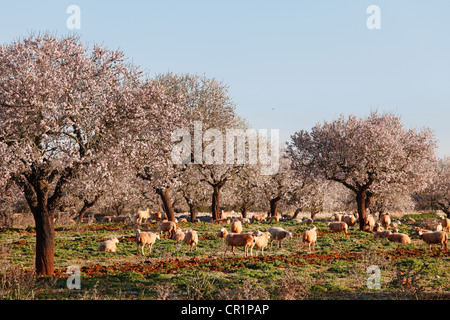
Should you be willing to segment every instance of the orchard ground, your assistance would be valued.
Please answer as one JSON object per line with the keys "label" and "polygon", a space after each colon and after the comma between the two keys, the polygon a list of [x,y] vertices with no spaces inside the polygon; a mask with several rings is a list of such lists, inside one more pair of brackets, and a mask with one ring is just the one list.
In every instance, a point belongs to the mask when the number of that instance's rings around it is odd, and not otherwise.
{"label": "orchard ground", "polygon": [[[410,235],[412,244],[396,244],[384,239],[373,239],[373,233],[359,230],[355,227],[350,228],[348,237],[336,237],[325,225],[331,214],[317,215],[318,238],[314,252],[309,252],[307,245],[301,244],[300,235],[311,226],[294,221],[264,222],[245,224],[243,232],[257,230],[266,231],[269,227],[280,226],[293,233],[293,238],[285,240],[281,249],[276,245],[266,248],[263,256],[254,248],[252,257],[244,258],[243,248],[237,248],[235,257],[229,249],[224,257],[225,243],[215,236],[221,226],[209,222],[179,223],[181,229],[191,228],[199,232],[199,244],[196,250],[188,252],[186,244],[168,239],[157,240],[150,255],[146,256],[138,255],[134,238],[136,225],[123,223],[64,225],[56,224],[55,263],[55,276],[36,278],[33,274],[35,239],[34,227],[0,227],[0,299],[227,299],[450,299],[450,254],[433,245],[433,253],[429,252],[428,247],[411,229],[425,219],[435,219],[438,215],[433,212],[423,213],[413,213],[402,217],[413,216],[416,223],[400,225],[399,231]],[[70,265],[81,269],[81,290],[67,289],[67,269]],[[97,245],[111,236],[117,236],[119,240],[117,253],[96,252]],[[375,275],[366,272],[371,265],[378,266],[380,273],[380,289],[370,289],[368,284]],[[158,224],[144,224],[139,229],[159,232]]]}

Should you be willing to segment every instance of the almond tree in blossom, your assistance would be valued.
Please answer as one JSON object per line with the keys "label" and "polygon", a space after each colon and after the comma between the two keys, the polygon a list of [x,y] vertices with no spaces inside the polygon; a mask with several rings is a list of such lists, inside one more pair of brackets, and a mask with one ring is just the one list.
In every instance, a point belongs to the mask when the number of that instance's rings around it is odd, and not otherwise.
{"label": "almond tree in blossom", "polygon": [[433,208],[442,210],[450,219],[450,158],[447,157],[439,160],[433,168],[433,179],[431,183],[423,190],[413,195],[414,200],[420,204],[418,205],[426,205]]}
{"label": "almond tree in blossom", "polygon": [[[225,159],[226,129],[244,128],[244,122],[235,114],[235,107],[228,93],[228,87],[215,79],[197,75],[185,74],[180,75],[168,73],[157,76],[157,81],[162,84],[172,92],[171,96],[179,95],[178,104],[183,106],[183,117],[186,121],[184,128],[189,131],[192,139],[192,150],[190,162],[187,166],[191,166],[198,170],[200,181],[212,187],[212,199],[211,210],[213,219],[220,218],[220,196],[225,184],[231,180],[239,171],[242,165],[230,164],[226,163]],[[221,139],[222,150],[211,150],[210,146]],[[210,164],[204,159],[208,156],[220,160]],[[209,136],[206,132],[219,134]],[[178,167],[181,173],[183,168]],[[181,122],[179,128],[183,128]]]}
{"label": "almond tree in blossom", "polygon": [[426,128],[421,130],[405,129],[398,116],[390,114],[379,115],[373,112],[368,118],[359,118],[353,115],[346,118],[342,115],[338,120],[315,125],[310,132],[302,130],[294,134],[288,148],[293,160],[293,169],[306,167],[311,172],[328,180],[339,182],[354,193],[358,211],[361,230],[363,226],[363,221],[366,216],[367,206],[370,202],[370,195],[374,193],[385,192],[392,188],[401,188],[409,190],[416,190],[425,187],[430,180],[432,166],[435,161],[436,142],[430,130]]}
{"label": "almond tree in blossom", "polygon": [[[148,131],[165,125],[164,121],[176,110],[170,109],[160,113],[162,108],[158,103],[166,103],[166,97],[149,82],[141,79],[141,71],[125,62],[123,52],[107,50],[98,46],[88,49],[74,36],[60,38],[46,34],[31,36],[0,47],[0,148],[1,158],[0,183],[4,188],[10,180],[20,187],[35,219],[36,229],[36,255],[35,268],[38,275],[52,275],[54,270],[54,236],[53,217],[69,184],[77,173],[88,168],[100,171],[104,170],[104,162],[109,157],[115,157],[111,161],[120,165],[125,155],[133,155],[133,146],[146,144],[147,158],[158,152],[153,140],[161,131],[154,132]],[[159,162],[154,168],[164,166]]]}

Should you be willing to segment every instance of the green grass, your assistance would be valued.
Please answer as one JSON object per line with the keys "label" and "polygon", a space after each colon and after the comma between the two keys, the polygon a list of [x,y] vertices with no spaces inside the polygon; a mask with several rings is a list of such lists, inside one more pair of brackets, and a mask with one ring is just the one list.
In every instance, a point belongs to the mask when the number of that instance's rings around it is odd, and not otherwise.
{"label": "green grass", "polygon": [[[35,238],[34,228],[9,228],[0,233],[0,248],[2,255],[0,274],[0,298],[67,299],[233,299],[241,298],[252,299],[386,299],[449,298],[450,258],[448,253],[438,252],[436,247],[431,254],[427,247],[411,230],[412,225],[402,224],[399,231],[409,234],[413,240],[413,244],[399,245],[384,239],[373,239],[373,233],[350,229],[348,237],[334,237],[323,222],[315,223],[320,233],[313,254],[297,238],[309,227],[295,222],[257,223],[244,226],[244,231],[265,230],[272,226],[281,226],[293,233],[294,238],[283,242],[283,248],[271,247],[264,249],[265,257],[260,257],[259,250],[254,250],[255,257],[243,258],[243,248],[237,248],[235,258],[230,249],[224,258],[225,244],[215,236],[220,226],[202,222],[197,224],[181,223],[180,228],[193,228],[199,232],[200,241],[197,249],[188,253],[186,244],[166,239],[157,240],[150,255],[138,255],[134,241],[127,240],[134,235],[134,226],[123,224],[85,225],[72,227],[57,226],[55,240],[55,265],[58,275],[37,279],[29,276],[29,271],[33,269]],[[69,290],[66,286],[67,275],[64,271],[71,265],[82,266],[82,290]],[[366,272],[369,265],[379,265],[381,272],[381,290],[367,289],[366,281],[369,276]],[[96,252],[98,244],[113,235],[120,239],[117,253]],[[421,219],[434,217],[433,213],[412,216],[418,224]],[[156,225],[147,225],[140,229],[157,231]],[[415,280],[411,288],[401,283],[409,280]],[[16,280],[7,282],[9,278]]]}

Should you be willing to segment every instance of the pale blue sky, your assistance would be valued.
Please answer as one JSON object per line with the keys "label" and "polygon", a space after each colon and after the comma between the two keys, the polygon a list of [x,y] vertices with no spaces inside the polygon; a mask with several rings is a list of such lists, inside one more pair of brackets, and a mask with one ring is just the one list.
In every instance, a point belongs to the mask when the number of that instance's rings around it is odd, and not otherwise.
{"label": "pale blue sky", "polygon": [[[372,110],[393,112],[401,116],[406,127],[431,126],[440,142],[439,156],[450,154],[450,1],[363,0],[331,1],[148,1],[2,1],[0,15],[0,43],[7,43],[33,31],[50,31],[62,36],[72,31],[66,28],[66,8],[73,3],[81,8],[81,29],[76,31],[84,42],[102,44],[111,49],[121,49],[131,60],[152,75],[164,72],[207,74],[226,83],[239,113],[255,128],[280,129],[281,139],[288,140],[291,134],[301,129],[310,129],[315,123],[337,118],[341,113],[365,116]],[[366,28],[367,8],[371,3],[381,7],[381,30],[370,30]]]}

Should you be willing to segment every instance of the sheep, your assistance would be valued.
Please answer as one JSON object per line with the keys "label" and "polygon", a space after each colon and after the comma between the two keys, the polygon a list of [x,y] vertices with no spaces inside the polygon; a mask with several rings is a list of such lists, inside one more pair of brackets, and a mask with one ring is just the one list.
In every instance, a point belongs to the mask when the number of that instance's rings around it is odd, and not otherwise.
{"label": "sheep", "polygon": [[448,248],[447,243],[448,237],[447,233],[443,231],[431,232],[424,232],[421,230],[419,230],[419,235],[422,239],[423,241],[429,245],[429,249],[432,254],[431,244],[441,244],[441,248],[444,253],[444,245],[448,253]]}
{"label": "sheep", "polygon": [[212,221],[212,223],[217,224],[223,224],[221,225],[229,224],[231,223],[231,219],[229,217],[227,218],[217,219]]}
{"label": "sheep", "polygon": [[154,220],[159,221],[157,220],[162,220],[162,214],[160,212],[156,212],[154,213],[150,213],[149,218],[151,219],[149,220]]}
{"label": "sheep", "polygon": [[192,247],[193,247],[194,245],[196,250],[199,240],[197,231],[190,229],[189,228],[186,232],[184,239],[184,242],[187,244],[189,252],[190,252]]}
{"label": "sheep", "polygon": [[234,213],[235,213],[233,209],[231,212],[226,212],[223,210],[221,210],[220,213],[220,218],[222,219],[229,218],[233,217]]}
{"label": "sheep", "polygon": [[110,218],[110,221],[113,222],[131,222],[131,218],[128,216],[115,216],[114,218],[114,216]]}
{"label": "sheep", "polygon": [[226,236],[228,233],[229,232],[225,229],[227,228],[221,227],[219,232],[217,233],[217,237],[222,239],[224,240]]}
{"label": "sheep", "polygon": [[150,232],[142,232],[138,229],[136,229],[136,235],[137,253],[139,256],[139,247],[141,244],[141,249],[142,255],[145,255],[144,250],[145,245],[149,245],[149,254],[151,254],[153,244],[155,243],[157,239],[160,239],[160,235],[156,233]]}
{"label": "sheep", "polygon": [[145,220],[149,218],[150,213],[150,209],[148,208],[145,210],[138,210],[136,217],[136,222],[139,224],[141,224],[143,220]]}
{"label": "sheep", "polygon": [[336,213],[333,214],[334,221],[340,222],[342,219],[342,214]]}
{"label": "sheep", "polygon": [[233,254],[236,255],[234,251],[234,248],[238,246],[243,246],[244,248],[244,257],[248,257],[248,248],[250,248],[251,254],[252,255],[253,255],[252,250],[252,245],[254,242],[254,236],[251,234],[246,233],[242,234],[232,233],[228,233],[225,237],[225,241],[227,245],[226,250],[225,248],[224,255],[225,255],[227,251],[229,246],[231,245]]}
{"label": "sheep", "polygon": [[256,221],[263,221],[265,219],[265,215],[258,215],[254,214],[251,218],[251,221],[252,223]]}
{"label": "sheep", "polygon": [[116,236],[112,238],[103,242],[97,247],[97,251],[102,252],[116,252],[117,250],[116,243],[120,242],[119,241]]}
{"label": "sheep", "polygon": [[442,231],[443,229],[442,224],[439,222],[436,227],[435,231]]}
{"label": "sheep", "polygon": [[244,224],[248,224],[250,223],[250,219],[248,218],[240,217],[236,218],[240,221],[242,221],[240,222]]}
{"label": "sheep", "polygon": [[375,231],[374,235],[374,239],[379,238],[387,238],[392,232],[388,230],[384,230],[380,227],[379,229]]}
{"label": "sheep", "polygon": [[369,215],[364,218],[364,225],[363,229],[365,230],[368,229],[368,231],[372,231],[375,225],[375,221],[373,216],[371,215]]}
{"label": "sheep", "polygon": [[301,223],[305,223],[305,224],[309,225],[313,223],[313,219],[305,217],[303,217],[301,221]]}
{"label": "sheep", "polygon": [[[342,222],[331,222],[327,223],[327,227],[331,229],[333,232],[338,233],[343,232],[346,237],[347,235],[348,226],[345,222],[341,221]],[[338,235],[339,234],[336,234],[336,238]]]}
{"label": "sheep", "polygon": [[270,232],[263,232],[258,235],[259,234],[254,234],[254,241],[252,244],[251,249],[253,249],[253,247],[260,248],[261,248],[261,255],[264,255],[263,250],[268,244],[269,240],[271,237],[271,236]]}
{"label": "sheep", "polygon": [[172,221],[164,221],[160,223],[160,229],[161,234],[165,233],[166,231],[168,234],[168,238],[172,238],[175,233],[176,233],[177,229],[176,223]]}
{"label": "sheep", "polygon": [[352,215],[344,215],[341,220],[346,223],[347,223],[348,227],[354,226],[356,223],[357,219]]}
{"label": "sheep", "polygon": [[388,238],[389,241],[405,244],[407,244],[411,243],[411,240],[409,236],[405,234],[401,233],[398,233],[397,230],[395,230],[389,234],[387,238]]}
{"label": "sheep", "polygon": [[278,227],[272,227],[268,229],[268,233],[269,231],[272,237],[271,247],[273,242],[274,241],[278,241],[280,249],[281,247],[282,249],[282,241],[286,238],[292,238],[292,233],[283,229],[284,228]]}
{"label": "sheep", "polygon": [[170,238],[175,241],[180,241],[184,240],[185,236],[185,232],[181,229],[177,229],[176,233]]}
{"label": "sheep", "polygon": [[270,216],[272,217],[268,217],[267,216],[266,221],[270,222],[272,221],[279,222],[279,216]]}
{"label": "sheep", "polygon": [[445,230],[449,231],[450,233],[450,219],[445,217],[441,217],[440,216],[439,221],[442,226],[442,229]]}
{"label": "sheep", "polygon": [[232,233],[241,233],[243,229],[241,221],[237,220],[236,220],[231,223],[231,229],[230,229]]}
{"label": "sheep", "polygon": [[395,221],[391,222],[389,226],[392,228],[398,228],[399,226],[400,225],[396,222]]}
{"label": "sheep", "polygon": [[383,213],[385,214],[381,214],[379,220],[381,224],[386,230],[388,229],[390,224],[391,224],[391,219],[389,213]]}
{"label": "sheep", "polygon": [[317,237],[316,226],[312,226],[312,228],[303,232],[301,237],[303,243],[308,243],[309,252],[310,250],[311,252],[311,243],[312,245],[312,251],[314,251],[314,246],[317,239]]}
{"label": "sheep", "polygon": [[107,223],[111,222],[111,218],[113,217],[110,216],[96,216],[95,218],[97,222],[102,223]]}

